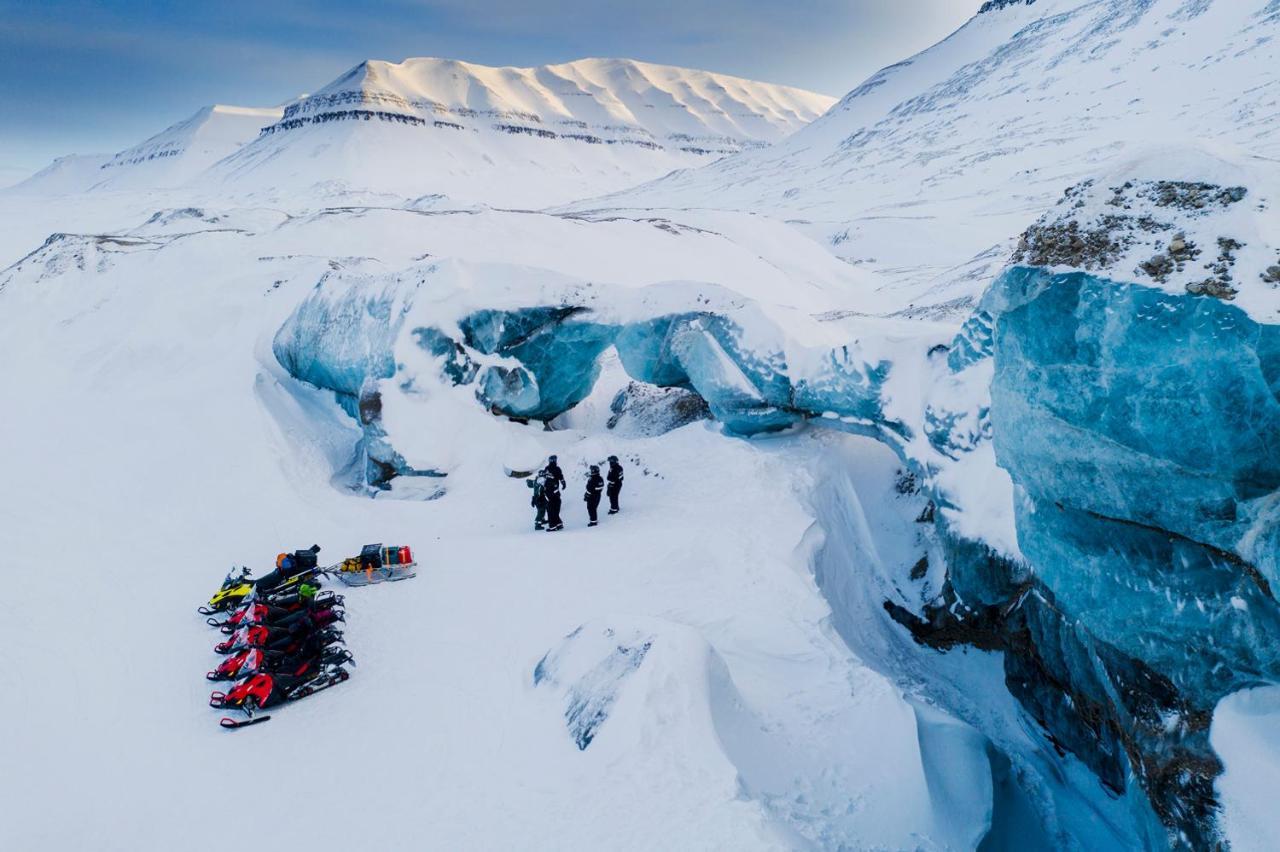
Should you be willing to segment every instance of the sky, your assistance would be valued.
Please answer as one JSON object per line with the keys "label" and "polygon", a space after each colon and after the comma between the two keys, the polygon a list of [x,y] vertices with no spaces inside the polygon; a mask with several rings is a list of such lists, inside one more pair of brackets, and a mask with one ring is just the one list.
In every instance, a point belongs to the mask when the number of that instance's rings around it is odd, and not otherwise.
{"label": "sky", "polygon": [[71,153],[111,153],[137,143],[211,103],[267,107],[319,88],[362,60],[436,56],[492,65],[533,66],[589,57],[620,57],[704,69],[841,96],[871,74],[944,38],[977,11],[980,0],[342,0],[0,0],[0,185],[34,172],[56,157]]}

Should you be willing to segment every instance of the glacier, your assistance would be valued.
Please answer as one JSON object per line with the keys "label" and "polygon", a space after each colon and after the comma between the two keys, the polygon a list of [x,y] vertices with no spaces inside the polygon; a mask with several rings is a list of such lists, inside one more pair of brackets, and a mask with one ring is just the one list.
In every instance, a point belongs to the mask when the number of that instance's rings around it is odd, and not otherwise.
{"label": "glacier", "polygon": [[[725,434],[749,439],[814,425],[876,438],[890,447],[927,495],[932,554],[917,570],[932,577],[916,599],[885,594],[884,611],[920,643],[943,650],[966,646],[1002,653],[1005,686],[1060,752],[1076,756],[1127,808],[1144,845],[1213,843],[1219,761],[1208,742],[1214,706],[1233,692],[1280,678],[1280,613],[1274,597],[1280,493],[1280,327],[1255,319],[1256,290],[1247,279],[1270,245],[1241,203],[1248,193],[1211,184],[1128,180],[1118,189],[1091,180],[1067,192],[1062,204],[1024,234],[1021,247],[957,333],[943,344],[931,329],[899,337],[893,323],[873,318],[824,323],[714,291],[682,309],[664,285],[623,290],[564,277],[541,280],[542,304],[513,302],[519,270],[423,267],[374,288],[357,275],[333,296],[331,279],[295,311],[277,337],[277,358],[293,376],[343,395],[370,376],[419,391],[424,383],[461,388],[496,415],[550,423],[591,395],[610,347],[632,384],[695,393]],[[1201,287],[1189,255],[1165,270],[1140,261],[1151,252],[1148,233],[1181,246],[1229,241],[1246,261],[1210,270],[1233,281],[1231,289]],[[974,531],[974,519],[989,500],[1004,501],[1012,535]],[[427,375],[399,365],[393,353],[414,347],[430,359]],[[1124,211],[1096,220],[1086,199],[1100,194]],[[396,434],[376,433],[380,458],[393,457]],[[1003,471],[1005,484],[983,485],[977,470]],[[450,292],[448,275],[466,278],[466,289]],[[393,467],[411,471],[414,464],[396,455]],[[426,281],[431,300],[414,299]]]}

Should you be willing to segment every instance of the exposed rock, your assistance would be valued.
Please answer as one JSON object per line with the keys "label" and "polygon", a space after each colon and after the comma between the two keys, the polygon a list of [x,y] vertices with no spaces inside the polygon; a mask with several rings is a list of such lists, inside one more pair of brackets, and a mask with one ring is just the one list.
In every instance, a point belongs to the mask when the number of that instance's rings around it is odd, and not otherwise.
{"label": "exposed rock", "polygon": [[1216,262],[1206,265],[1213,273],[1212,277],[1187,284],[1187,291],[1195,295],[1205,295],[1228,300],[1234,299],[1238,292],[1232,285],[1233,278],[1232,271],[1236,261],[1236,252],[1244,247],[1243,243],[1228,237],[1218,237],[1219,254]]}
{"label": "exposed rock", "polygon": [[1158,254],[1150,260],[1140,264],[1139,269],[1153,279],[1163,283],[1175,269],[1174,264],[1170,257],[1164,254]]}
{"label": "exposed rock", "polygon": [[679,388],[663,388],[632,381],[615,396],[610,406],[612,413],[607,425],[609,429],[634,436],[656,436],[700,420],[710,419],[712,415],[706,401],[695,392]]}

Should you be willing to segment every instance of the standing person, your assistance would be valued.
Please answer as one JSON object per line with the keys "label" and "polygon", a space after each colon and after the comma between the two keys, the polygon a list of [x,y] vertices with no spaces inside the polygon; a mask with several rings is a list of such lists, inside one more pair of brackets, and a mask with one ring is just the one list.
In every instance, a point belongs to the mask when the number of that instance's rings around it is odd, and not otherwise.
{"label": "standing person", "polygon": [[543,487],[547,505],[547,522],[546,531],[559,531],[563,529],[563,525],[560,514],[561,502],[560,481],[547,469]]}
{"label": "standing person", "polygon": [[535,531],[544,530],[545,526],[547,503],[544,484],[545,471],[539,470],[534,478],[526,481],[528,485],[532,490],[531,505],[536,509],[535,526]]}
{"label": "standing person", "polygon": [[567,486],[565,478],[561,469],[558,465],[556,455],[551,455],[548,459],[548,463],[545,468],[545,471],[549,477],[556,479],[560,489],[565,489]]}
{"label": "standing person", "polygon": [[589,475],[586,482],[586,490],[584,496],[589,516],[589,527],[595,527],[598,523],[597,511],[601,500],[604,485],[604,481],[600,474],[599,465],[591,465]]}
{"label": "standing person", "polygon": [[608,514],[615,514],[620,511],[619,502],[619,497],[622,487],[624,477],[623,470],[617,456],[611,454],[608,458],[609,468],[607,477],[608,483],[607,492],[610,503]]}

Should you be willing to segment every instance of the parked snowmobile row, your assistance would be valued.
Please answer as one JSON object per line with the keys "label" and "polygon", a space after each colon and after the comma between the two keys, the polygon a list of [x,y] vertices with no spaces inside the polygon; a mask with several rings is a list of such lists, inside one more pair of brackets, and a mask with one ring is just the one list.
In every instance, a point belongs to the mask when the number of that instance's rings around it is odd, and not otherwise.
{"label": "parked snowmobile row", "polygon": [[235,681],[226,692],[213,691],[209,704],[214,707],[242,711],[246,719],[222,717],[220,726],[235,729],[270,720],[259,711],[308,696],[349,679],[345,664],[355,665],[338,625],[345,621],[343,596],[318,589],[327,570],[319,568],[315,557],[321,548],[315,547],[278,556],[275,570],[254,581],[246,569],[230,573],[201,614],[227,613],[226,619],[207,618],[207,622],[228,637],[215,645],[214,651],[227,657],[205,676],[210,681]]}
{"label": "parked snowmobile row", "polygon": [[319,588],[324,576],[335,575],[350,587],[416,577],[416,566],[409,546],[364,545],[360,554],[328,567],[318,566],[319,546],[278,555],[275,570],[255,580],[247,568],[233,569],[200,613],[225,636],[213,649],[226,658],[205,676],[210,681],[235,681],[226,692],[216,691],[210,697],[211,707],[240,710],[246,719],[221,718],[222,727],[234,729],[269,720],[270,715],[258,715],[261,710],[305,697],[349,679],[344,664],[355,664],[337,625],[345,622],[344,597]]}

